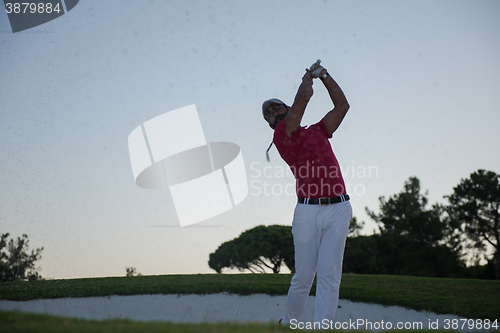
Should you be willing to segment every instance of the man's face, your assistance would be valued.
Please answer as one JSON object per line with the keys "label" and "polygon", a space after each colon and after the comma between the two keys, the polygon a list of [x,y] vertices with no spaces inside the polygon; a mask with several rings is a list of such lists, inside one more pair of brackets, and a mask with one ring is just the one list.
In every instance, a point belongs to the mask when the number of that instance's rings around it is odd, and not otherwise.
{"label": "man's face", "polygon": [[270,104],[264,113],[264,117],[265,119],[269,124],[271,128],[275,129],[279,122],[284,119],[288,111],[288,109],[285,105],[281,104]]}

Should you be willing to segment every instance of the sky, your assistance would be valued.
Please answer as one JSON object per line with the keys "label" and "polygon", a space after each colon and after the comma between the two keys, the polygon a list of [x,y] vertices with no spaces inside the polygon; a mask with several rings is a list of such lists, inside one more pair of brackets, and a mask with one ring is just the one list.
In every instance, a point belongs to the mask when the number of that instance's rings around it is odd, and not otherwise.
{"label": "sky", "polygon": [[[45,247],[39,264],[43,278],[71,278],[125,275],[125,267],[134,267],[143,275],[214,273],[208,266],[209,255],[223,243],[258,225],[291,225],[296,198],[293,191],[294,180],[274,147],[268,163],[264,154],[274,134],[261,116],[262,101],[276,96],[291,105],[305,69],[318,59],[342,88],[352,108],[330,142],[343,171],[355,218],[366,223],[362,234],[372,234],[377,227],[366,214],[365,207],[378,212],[380,197],[399,193],[410,176],[417,176],[431,203],[444,202],[461,180],[480,168],[500,173],[500,109],[497,97],[500,90],[500,1],[413,1],[222,1],[168,1],[82,0],[70,12],[48,23],[13,34],[6,13],[0,14],[0,233],[29,236],[30,248]],[[157,116],[195,103],[207,142],[232,142],[240,146],[247,174],[249,192],[244,201],[231,210],[193,226],[181,228],[169,190],[146,190],[135,185],[128,150],[127,137],[136,127]],[[314,92],[301,125],[315,124],[333,107],[325,88],[319,80],[313,83]]]}

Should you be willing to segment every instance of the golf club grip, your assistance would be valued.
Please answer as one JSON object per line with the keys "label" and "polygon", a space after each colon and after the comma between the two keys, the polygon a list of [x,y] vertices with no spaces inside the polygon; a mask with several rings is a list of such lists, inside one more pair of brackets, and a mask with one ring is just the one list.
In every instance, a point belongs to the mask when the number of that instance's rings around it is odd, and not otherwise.
{"label": "golf club grip", "polygon": [[314,65],[312,71],[313,71],[317,69],[321,62],[321,61],[319,58]]}

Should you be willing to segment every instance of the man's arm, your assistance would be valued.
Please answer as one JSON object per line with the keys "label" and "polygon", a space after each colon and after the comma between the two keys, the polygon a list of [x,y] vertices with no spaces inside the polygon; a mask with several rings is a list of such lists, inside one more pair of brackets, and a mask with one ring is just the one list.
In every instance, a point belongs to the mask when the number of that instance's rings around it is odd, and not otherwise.
{"label": "man's arm", "polygon": [[[323,119],[323,121],[330,135],[334,133],[338,128],[350,107],[346,98],[343,92],[339,86],[333,78],[329,74],[323,81],[323,82],[327,90],[334,105],[334,109],[328,112]],[[327,72],[325,68],[320,74],[320,76],[324,75]]]}
{"label": "man's arm", "polygon": [[303,77],[301,85],[299,87],[293,103],[288,113],[284,119],[285,125],[287,131],[290,135],[294,133],[300,125],[301,121],[307,105],[309,101],[313,94],[312,83],[313,85],[311,71],[307,70]]}

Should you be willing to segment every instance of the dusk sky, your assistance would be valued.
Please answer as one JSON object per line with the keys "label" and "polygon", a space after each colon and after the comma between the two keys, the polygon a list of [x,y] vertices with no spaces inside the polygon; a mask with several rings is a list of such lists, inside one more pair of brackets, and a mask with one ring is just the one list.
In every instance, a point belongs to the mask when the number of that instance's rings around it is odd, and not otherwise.
{"label": "dusk sky", "polygon": [[[291,225],[296,198],[293,189],[294,180],[273,146],[268,163],[264,154],[274,134],[261,116],[262,101],[276,96],[291,105],[305,69],[318,59],[342,88],[352,108],[330,142],[342,168],[355,217],[367,223],[362,234],[371,234],[377,225],[365,214],[365,207],[378,211],[378,196],[397,194],[410,176],[417,176],[431,203],[447,203],[443,196],[451,194],[454,186],[479,168],[500,173],[500,108],[499,97],[500,85],[500,1],[385,1],[167,1],[81,0],[75,8],[57,19],[25,31],[13,33],[6,13],[0,13],[0,232],[16,237],[28,234],[31,248],[44,247],[40,274],[45,278],[69,278],[125,275],[125,267],[134,267],[144,275],[214,273],[208,266],[209,254],[224,242],[257,225]],[[230,211],[192,226],[181,228],[169,190],[146,190],[135,185],[126,139],[135,128],[154,117],[195,103],[207,142],[231,142],[240,146],[247,174],[249,193],[245,200]],[[314,92],[301,125],[310,125],[320,120],[333,106],[321,81],[314,80]]]}

